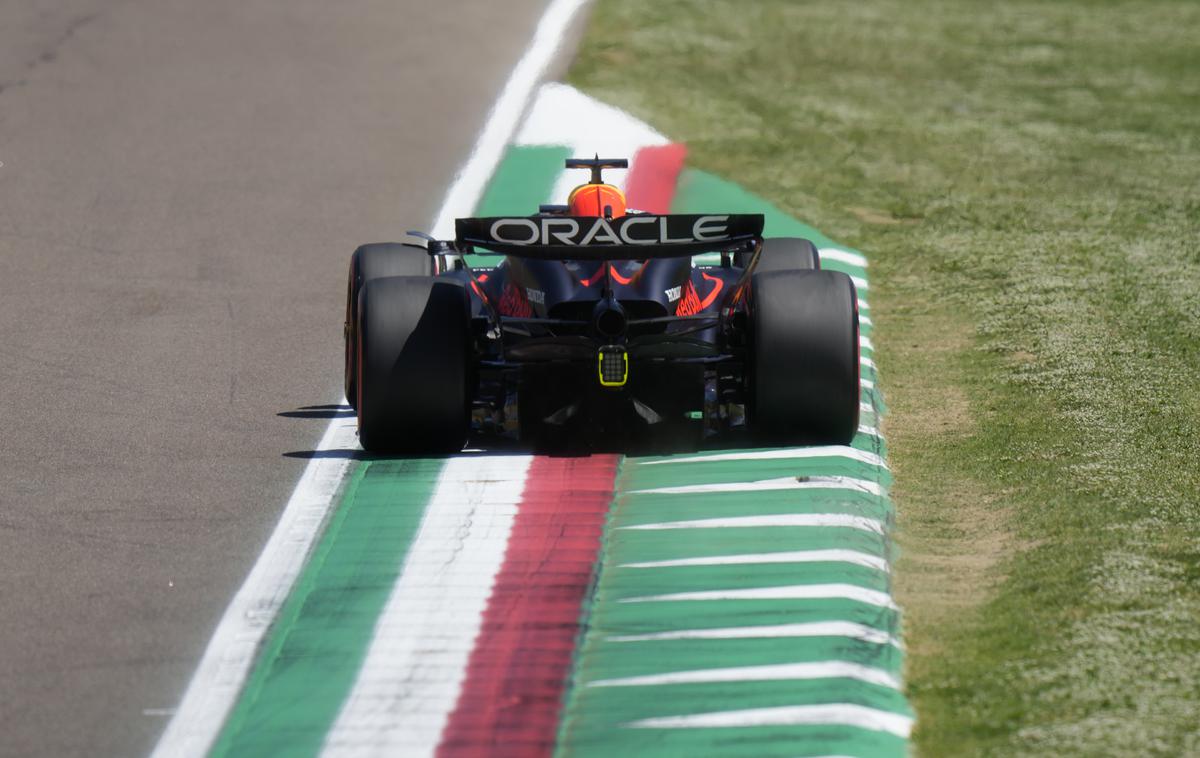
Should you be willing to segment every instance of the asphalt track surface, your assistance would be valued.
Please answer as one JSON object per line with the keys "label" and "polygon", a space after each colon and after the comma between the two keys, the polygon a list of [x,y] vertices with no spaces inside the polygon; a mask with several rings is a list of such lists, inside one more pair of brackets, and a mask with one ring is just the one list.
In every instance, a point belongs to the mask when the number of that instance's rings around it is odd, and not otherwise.
{"label": "asphalt track surface", "polygon": [[545,1],[279,0],[128,0],[124,2],[5,0],[0,11],[0,547],[0,755],[141,755],[150,750],[176,704],[218,619],[258,554],[332,411],[319,408],[339,397],[345,265],[355,243],[398,238],[406,228],[426,226],[544,9]]}

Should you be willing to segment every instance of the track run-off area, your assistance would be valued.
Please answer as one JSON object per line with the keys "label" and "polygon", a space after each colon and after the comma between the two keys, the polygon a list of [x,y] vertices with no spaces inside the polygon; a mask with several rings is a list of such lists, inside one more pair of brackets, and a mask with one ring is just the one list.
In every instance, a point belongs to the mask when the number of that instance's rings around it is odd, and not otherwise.
{"label": "track run-off area", "polygon": [[[730,181],[687,166],[686,149],[628,115],[559,83],[534,88],[550,49],[580,3],[554,2],[496,107],[478,147],[434,225],[444,237],[454,215],[527,214],[540,203],[561,201],[576,178],[563,171],[563,158],[574,156],[630,157],[630,170],[611,172],[634,208],[658,213],[757,212],[766,214],[766,235],[807,237],[818,244],[823,267],[847,272],[858,286],[862,342],[860,433],[849,447],[709,450],[665,457],[554,457],[471,449],[451,458],[381,459],[361,454],[349,410],[332,421],[261,557],[222,620],[155,755],[582,755],[877,756],[906,754],[913,716],[903,694],[899,611],[890,593],[893,513],[872,342],[866,260]],[[517,129],[494,127],[507,113]]]}

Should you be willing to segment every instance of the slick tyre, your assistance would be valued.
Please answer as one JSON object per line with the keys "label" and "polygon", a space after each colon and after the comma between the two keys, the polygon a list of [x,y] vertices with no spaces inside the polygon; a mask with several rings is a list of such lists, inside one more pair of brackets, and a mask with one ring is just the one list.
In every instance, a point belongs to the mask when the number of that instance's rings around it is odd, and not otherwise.
{"label": "slick tyre", "polygon": [[[820,260],[817,248],[811,241],[803,238],[766,238],[763,242],[763,250],[754,273],[784,270],[820,270]],[[749,263],[750,253],[738,253],[737,265],[744,267]]]}
{"label": "slick tyre", "polygon": [[747,369],[749,428],[758,442],[769,445],[808,444],[849,444],[857,431],[859,411],[859,341],[856,290],[848,275],[831,271],[770,271],[752,276],[750,308],[750,353]]}
{"label": "slick tyre", "polygon": [[448,453],[460,451],[467,438],[471,392],[469,307],[467,293],[460,283],[432,277],[403,276],[368,280],[358,298],[358,368],[357,407],[360,444],[368,451],[386,453]]}
{"label": "slick tyre", "polygon": [[419,250],[396,243],[372,243],[362,245],[355,250],[351,257],[348,280],[346,314],[344,330],[345,364],[344,381],[346,397],[352,408],[356,407],[357,399],[356,318],[359,294],[364,284],[373,279],[391,276],[429,276],[433,273],[431,256]]}

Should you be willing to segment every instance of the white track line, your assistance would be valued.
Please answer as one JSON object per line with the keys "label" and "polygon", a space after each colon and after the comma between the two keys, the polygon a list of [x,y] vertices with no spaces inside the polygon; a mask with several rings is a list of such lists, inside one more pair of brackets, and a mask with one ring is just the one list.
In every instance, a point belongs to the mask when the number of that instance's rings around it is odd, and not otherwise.
{"label": "white track line", "polygon": [[887,573],[891,570],[886,560],[881,557],[849,549],[827,549],[823,550],[793,551],[709,556],[618,564],[620,568],[632,568],[645,569],[699,566],[735,565],[752,565],[826,562],[845,563],[862,566]]}
{"label": "white track line", "polygon": [[469,158],[445,196],[431,233],[437,238],[450,238],[454,233],[455,218],[471,215],[489,179],[502,158],[510,137],[514,134],[534,89],[544,76],[545,70],[559,49],[563,36],[579,10],[589,0],[553,0],[541,18],[528,49],[513,70],[493,108]]}
{"label": "white track line", "polygon": [[885,526],[878,520],[850,514],[833,513],[821,514],[780,514],[700,519],[650,523],[617,527],[622,530],[663,530],[720,528],[833,527],[853,528],[881,535],[885,533]]}
{"label": "white track line", "polygon": [[913,719],[903,715],[859,705],[847,703],[773,707],[715,712],[703,714],[647,718],[625,724],[628,728],[668,729],[675,728],[704,728],[813,725],[828,725],[847,726],[890,733],[906,739],[911,731]]}
{"label": "white track line", "polygon": [[[265,634],[295,581],[331,509],[350,461],[340,458],[313,458],[307,465],[272,534],[247,578],[225,611],[176,712],[151,755],[157,758],[201,756],[209,750],[239,694]],[[587,0],[553,0],[542,16],[530,44],[510,76],[493,107],[472,152],[448,190],[432,226],[434,236],[451,236],[455,217],[470,215],[487,181],[502,157],[508,138],[513,134],[531,94],[558,50],[565,31]],[[355,422],[335,418],[327,428],[316,450],[356,449]]]}
{"label": "white track line", "polygon": [[838,661],[815,662],[746,666],[682,671],[590,681],[587,687],[626,687],[686,684],[845,678],[898,690],[901,685],[895,676],[880,669],[850,662]]}
{"label": "white track line", "polygon": [[747,461],[783,459],[788,460],[829,457],[840,457],[887,469],[886,464],[880,455],[847,446],[813,446],[808,447],[772,449],[725,453],[695,455],[651,461],[637,462],[638,466],[684,463],[709,463],[727,461]]}
{"label": "white track line", "polygon": [[[601,102],[565,84],[549,83],[541,88],[515,138],[516,145],[560,145],[570,148],[573,157],[587,157],[598,153],[601,157],[628,158],[632,169],[638,151],[644,147],[670,144],[670,140],[640,120],[617,108]],[[559,175],[551,195],[551,202],[564,202],[572,188],[584,180],[576,171],[563,171]],[[608,169],[605,174],[605,181],[625,189],[629,171],[624,169]]]}
{"label": "white track line", "polygon": [[300,573],[330,511],[350,462],[346,457],[320,458],[320,452],[357,448],[355,420],[337,418],[330,423],[316,448],[318,456],[310,459],[273,532],[243,584],[224,613],[179,706],[151,755],[163,758],[203,755],[209,750],[240,691],[262,641]]}
{"label": "white track line", "polygon": [[730,639],[834,637],[851,639],[872,644],[890,644],[896,647],[901,647],[900,641],[885,631],[862,624],[845,621],[824,621],[789,624],[673,630],[661,632],[629,635],[614,635],[604,638],[606,642],[619,643],[703,639]]}
{"label": "white track line", "polygon": [[818,251],[821,260],[827,260],[838,261],[864,269],[869,265],[866,257],[860,254],[836,248],[823,248]]}
{"label": "white track line", "polygon": [[664,487],[629,491],[627,494],[697,494],[735,492],[745,492],[800,489],[826,489],[855,491],[880,496],[885,494],[883,487],[876,482],[846,476],[826,476],[802,477],[790,476],[747,482],[737,482],[717,483]]}
{"label": "white track line", "polygon": [[653,633],[607,636],[605,642],[623,643],[678,640],[784,638],[833,637],[852,639],[873,644],[890,644],[900,649],[900,641],[885,631],[862,624],[845,621],[814,622],[772,625],[675,630]]}
{"label": "white track line", "polygon": [[810,600],[847,599],[893,610],[899,610],[889,593],[844,583],[831,583],[752,588],[694,591],[643,596],[621,599],[620,603],[663,602],[689,602],[727,600]]}
{"label": "white track line", "polygon": [[438,746],[446,720],[456,704],[469,655],[478,634],[497,572],[504,558],[517,506],[522,496],[531,456],[493,456],[448,459],[404,562],[401,574],[375,627],[372,640],[357,679],[325,741],[323,756],[401,755],[432,755]]}

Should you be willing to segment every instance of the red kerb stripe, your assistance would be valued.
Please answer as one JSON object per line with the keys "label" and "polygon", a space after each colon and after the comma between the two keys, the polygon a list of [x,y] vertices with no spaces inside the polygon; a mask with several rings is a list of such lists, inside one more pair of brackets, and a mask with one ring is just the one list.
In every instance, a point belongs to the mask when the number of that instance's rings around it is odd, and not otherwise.
{"label": "red kerb stripe", "polygon": [[681,143],[641,148],[634,156],[626,184],[627,203],[630,208],[657,214],[669,214],[676,187],[677,181],[686,157],[686,146]]}
{"label": "red kerb stripe", "polygon": [[594,456],[585,458],[535,458],[531,466],[503,564],[499,572],[468,667],[456,708],[450,717],[437,752],[441,757],[488,756],[550,756],[553,752],[564,688],[571,668],[583,602],[589,588],[612,495],[618,457]]}

